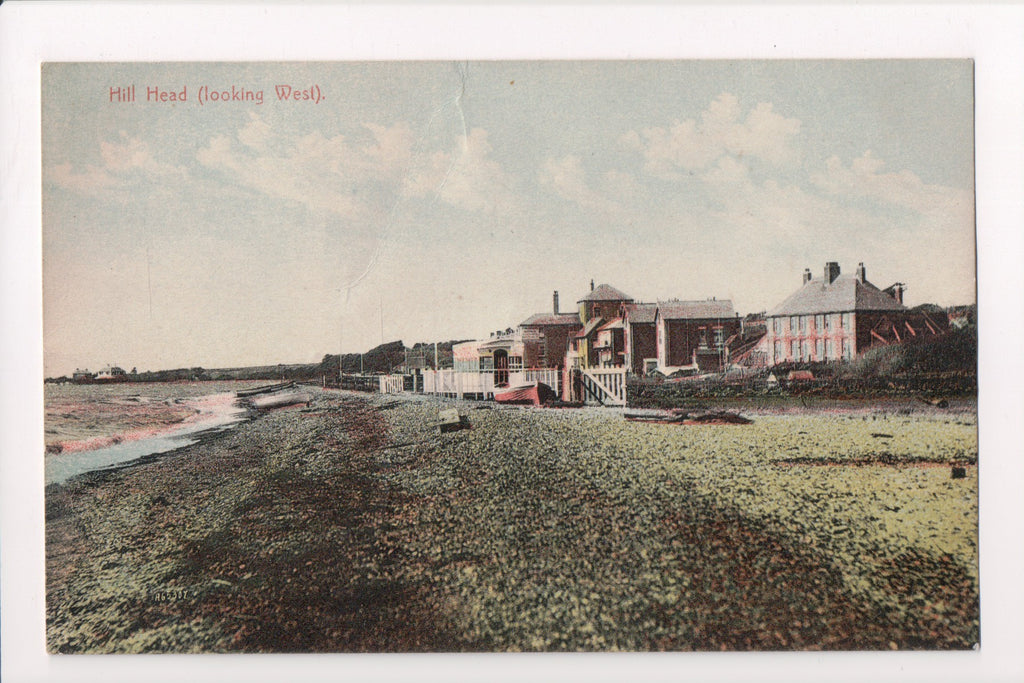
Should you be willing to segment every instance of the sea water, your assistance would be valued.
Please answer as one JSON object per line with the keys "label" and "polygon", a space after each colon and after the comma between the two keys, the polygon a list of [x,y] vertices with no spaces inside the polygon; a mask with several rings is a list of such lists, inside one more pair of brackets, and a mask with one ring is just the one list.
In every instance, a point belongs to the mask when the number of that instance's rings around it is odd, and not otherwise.
{"label": "sea water", "polygon": [[59,484],[74,476],[88,472],[116,467],[147,456],[166,452],[187,446],[197,442],[201,434],[229,429],[246,418],[246,410],[236,404],[233,392],[183,400],[183,404],[198,411],[193,415],[177,424],[158,430],[150,430],[143,434],[125,434],[113,443],[96,448],[69,449],[57,454],[47,456],[45,462],[45,484]]}

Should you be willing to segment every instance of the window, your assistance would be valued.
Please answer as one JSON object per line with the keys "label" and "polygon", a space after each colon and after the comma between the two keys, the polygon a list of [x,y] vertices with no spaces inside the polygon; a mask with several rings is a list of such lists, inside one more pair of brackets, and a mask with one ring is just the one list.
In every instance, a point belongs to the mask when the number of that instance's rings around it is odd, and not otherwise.
{"label": "window", "polygon": [[783,360],[782,343],[781,341],[775,341],[774,346],[774,362],[779,362]]}
{"label": "window", "polygon": [[699,347],[703,349],[703,348],[707,348],[708,344],[707,327],[699,327]]}
{"label": "window", "polygon": [[723,345],[723,327],[716,327],[713,331],[714,344],[717,348],[721,348]]}
{"label": "window", "polygon": [[774,332],[776,336],[780,336],[782,333],[782,319],[776,316],[773,320],[773,326]]}
{"label": "window", "polygon": [[799,356],[799,343],[796,339],[791,342],[791,357],[793,360],[797,360]]}
{"label": "window", "polygon": [[833,341],[830,339],[825,339],[825,359],[827,360],[833,358]]}
{"label": "window", "polygon": [[808,318],[810,316],[800,316],[800,334],[807,334]]}
{"label": "window", "polygon": [[794,334],[797,332],[798,326],[798,316],[791,316],[789,320],[789,331]]}
{"label": "window", "polygon": [[809,341],[805,340],[802,345],[801,361],[811,361],[811,354],[810,350],[811,346]]}
{"label": "window", "polygon": [[824,316],[820,314],[815,315],[815,321],[814,323],[816,332],[822,332],[824,328],[824,324],[823,320]]}
{"label": "window", "polygon": [[830,316],[826,314],[821,316],[823,321],[822,331],[829,331],[830,327]]}
{"label": "window", "polygon": [[823,360],[823,339],[817,339],[815,343],[815,358],[819,361]]}
{"label": "window", "polygon": [[852,331],[852,317],[851,313],[847,312],[842,314],[842,326],[844,330],[848,331]]}
{"label": "window", "polygon": [[852,357],[852,345],[850,339],[843,339],[842,350],[844,360],[850,360]]}

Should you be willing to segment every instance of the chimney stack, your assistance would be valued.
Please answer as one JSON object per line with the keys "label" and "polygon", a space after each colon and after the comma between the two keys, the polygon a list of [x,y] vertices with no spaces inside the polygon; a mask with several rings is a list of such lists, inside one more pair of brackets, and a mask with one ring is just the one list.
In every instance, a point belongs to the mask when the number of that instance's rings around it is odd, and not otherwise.
{"label": "chimney stack", "polygon": [[897,303],[903,304],[903,297],[904,285],[901,283],[897,283],[894,287],[894,297]]}
{"label": "chimney stack", "polygon": [[840,273],[840,268],[838,262],[827,262],[824,271],[824,284],[827,285],[831,284],[837,278]]}
{"label": "chimney stack", "polygon": [[559,295],[558,291],[553,291],[553,313],[558,316],[559,313]]}
{"label": "chimney stack", "polygon": [[803,275],[802,282],[803,284],[807,284],[812,278],[811,272],[809,268],[805,268]]}
{"label": "chimney stack", "polygon": [[594,291],[595,287],[594,281],[593,278],[590,282],[590,290],[593,291]]}
{"label": "chimney stack", "polygon": [[866,280],[866,272],[865,267],[863,262],[860,262],[856,270],[856,276],[858,280],[863,284]]}

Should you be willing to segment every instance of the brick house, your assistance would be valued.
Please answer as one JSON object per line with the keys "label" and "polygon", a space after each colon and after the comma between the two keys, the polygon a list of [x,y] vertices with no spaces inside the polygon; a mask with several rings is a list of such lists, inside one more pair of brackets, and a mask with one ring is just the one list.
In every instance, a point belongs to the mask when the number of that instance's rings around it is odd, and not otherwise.
{"label": "brick house", "polygon": [[655,320],[657,308],[657,304],[638,303],[626,303],[621,306],[620,313],[624,328],[624,353],[625,365],[636,375],[646,375],[649,369],[657,366],[657,337]]}
{"label": "brick house", "polygon": [[667,371],[684,367],[696,368],[701,372],[711,372],[723,369],[729,360],[728,340],[741,332],[741,321],[735,312],[731,301],[711,299],[700,301],[685,301],[673,300],[658,303],[655,312],[656,355],[659,369]]}
{"label": "brick house", "polygon": [[619,318],[620,309],[623,304],[632,303],[633,299],[628,295],[607,284],[601,284],[595,288],[592,280],[590,292],[578,301],[579,317],[582,329],[573,336],[569,357],[582,368],[602,367],[602,359],[609,361],[609,354],[618,361],[612,360],[611,365],[622,365],[621,350],[625,347],[622,338],[624,327],[620,324],[603,327]]}
{"label": "brick house", "polygon": [[559,313],[559,296],[557,290],[553,294],[552,313],[537,313],[518,325],[521,331],[524,349],[524,363],[526,368],[560,368],[564,366],[566,353],[570,346],[570,340],[583,328],[578,313]]}
{"label": "brick house", "polygon": [[910,310],[901,302],[905,285],[898,282],[882,291],[867,280],[864,264],[860,263],[853,275],[842,275],[837,262],[827,262],[821,278],[813,278],[809,269],[804,271],[801,287],[766,315],[766,335],[762,344],[770,365],[786,362],[816,362],[850,360],[873,346],[900,343],[909,339],[940,334],[946,330],[946,323],[923,312]]}

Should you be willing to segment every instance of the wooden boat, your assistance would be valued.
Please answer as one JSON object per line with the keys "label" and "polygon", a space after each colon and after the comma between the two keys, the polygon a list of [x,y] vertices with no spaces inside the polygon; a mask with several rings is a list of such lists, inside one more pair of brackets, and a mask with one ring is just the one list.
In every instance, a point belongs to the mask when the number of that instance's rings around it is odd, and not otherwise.
{"label": "wooden boat", "polygon": [[714,410],[692,413],[681,410],[654,410],[635,409],[624,412],[624,418],[630,421],[658,424],[670,424],[693,425],[707,424],[712,425],[737,424],[751,424],[752,420],[730,411]]}
{"label": "wooden boat", "polygon": [[533,382],[526,384],[505,388],[494,387],[494,398],[495,402],[506,404],[522,404],[539,406],[556,398],[554,390],[546,384],[539,382]]}
{"label": "wooden boat", "polygon": [[271,385],[266,385],[249,389],[241,390],[236,391],[236,397],[240,398],[254,396],[261,394],[274,392],[290,388],[294,386],[294,381],[288,381]]}
{"label": "wooden boat", "polygon": [[310,396],[304,392],[292,391],[273,393],[266,395],[260,395],[250,400],[254,408],[261,409],[266,409],[282,407],[304,403],[308,404],[310,400]]}

